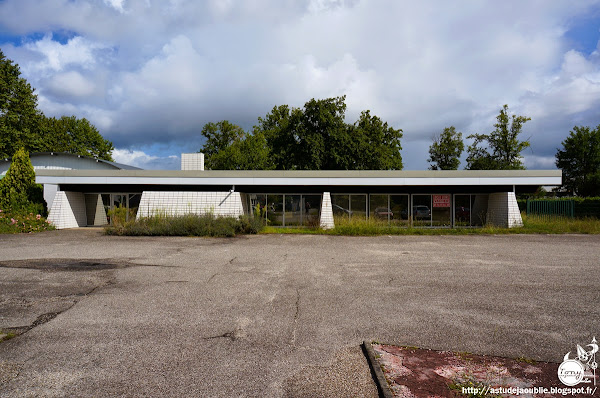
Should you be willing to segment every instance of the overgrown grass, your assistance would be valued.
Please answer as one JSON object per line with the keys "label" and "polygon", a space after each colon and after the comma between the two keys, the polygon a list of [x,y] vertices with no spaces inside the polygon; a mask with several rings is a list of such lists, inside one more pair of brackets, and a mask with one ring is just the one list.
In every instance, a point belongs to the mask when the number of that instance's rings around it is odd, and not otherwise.
{"label": "overgrown grass", "polygon": [[261,233],[274,234],[316,234],[358,236],[393,235],[475,235],[498,234],[567,234],[571,233],[588,234],[600,234],[600,220],[593,218],[575,219],[577,218],[529,216],[522,214],[524,226],[520,228],[504,228],[488,225],[489,226],[466,228],[462,227],[450,228],[413,227],[391,226],[385,221],[369,219],[357,219],[335,218],[335,229],[329,230],[306,228],[287,228],[265,227]]}
{"label": "overgrown grass", "polygon": [[215,216],[211,214],[200,215],[190,214],[179,216],[170,216],[162,214],[158,214],[153,216],[136,220],[132,216],[128,222],[119,214],[113,214],[113,225],[105,226],[105,233],[109,235],[144,236],[198,236],[221,237],[232,237],[239,234],[257,234],[262,228],[262,223],[253,217],[229,217]]}
{"label": "overgrown grass", "polygon": [[0,209],[0,234],[32,233],[56,229],[47,220],[43,215],[44,213],[44,207],[40,204],[31,204],[15,209]]}

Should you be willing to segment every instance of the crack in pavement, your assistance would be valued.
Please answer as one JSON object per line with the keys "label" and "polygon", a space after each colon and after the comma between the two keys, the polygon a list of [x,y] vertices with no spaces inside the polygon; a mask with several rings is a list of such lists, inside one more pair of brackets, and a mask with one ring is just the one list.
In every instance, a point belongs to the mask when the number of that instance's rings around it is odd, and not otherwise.
{"label": "crack in pavement", "polygon": [[300,293],[299,289],[296,289],[296,297],[295,308],[296,308],[293,320],[293,325],[292,334],[291,345],[295,345],[296,340],[297,336],[297,323],[300,313]]}
{"label": "crack in pavement", "polygon": [[208,337],[204,337],[203,340],[209,340],[213,339],[226,338],[232,340],[230,341],[234,341],[237,339],[236,335],[237,329],[230,332],[227,332],[220,335],[212,336]]}

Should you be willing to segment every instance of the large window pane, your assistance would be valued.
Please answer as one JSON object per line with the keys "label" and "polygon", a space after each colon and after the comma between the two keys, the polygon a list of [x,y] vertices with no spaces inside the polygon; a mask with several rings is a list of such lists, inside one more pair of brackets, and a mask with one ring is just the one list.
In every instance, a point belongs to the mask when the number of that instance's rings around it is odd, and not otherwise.
{"label": "large window pane", "polygon": [[344,195],[334,194],[331,195],[332,205],[332,209],[334,217],[344,217],[342,216],[348,217],[351,213],[350,208],[349,195]]}
{"label": "large window pane", "polygon": [[389,195],[375,194],[377,195],[370,195],[370,211],[369,215],[371,219],[378,220],[389,221],[391,211],[388,205],[388,199]]}
{"label": "large window pane", "polygon": [[303,216],[303,225],[313,227],[318,227],[320,223],[320,217],[321,199],[322,199],[321,195],[303,195],[302,199],[304,203]]}
{"label": "large window pane", "polygon": [[267,195],[255,194],[250,194],[249,199],[250,203],[249,204],[252,215],[262,218],[265,221],[267,217]]}
{"label": "large window pane", "polygon": [[131,218],[135,219],[136,216],[138,211],[139,206],[141,199],[141,194],[135,193],[137,194],[129,194],[129,211],[128,213],[131,220]]}
{"label": "large window pane", "polygon": [[454,214],[455,220],[454,222],[456,227],[465,226],[471,226],[471,195],[460,195],[456,194],[455,197],[455,207]]}
{"label": "large window pane", "polygon": [[363,194],[362,195],[350,195],[351,205],[350,203],[351,217],[356,218],[366,219],[367,213],[367,196]]}
{"label": "large window pane", "polygon": [[432,196],[432,226],[451,226],[451,194],[436,194]]}
{"label": "large window pane", "polygon": [[390,195],[390,208],[391,212],[390,217],[390,223],[393,225],[404,226],[408,225],[408,217],[409,195]]}
{"label": "large window pane", "polygon": [[412,217],[414,226],[431,226],[431,195],[413,195],[412,198],[413,202],[412,207]]}
{"label": "large window pane", "polygon": [[267,214],[268,224],[274,226],[280,226],[284,225],[284,211],[283,195],[267,195]]}
{"label": "large window pane", "polygon": [[486,224],[487,218],[488,198],[488,194],[479,195],[471,195],[471,225],[478,226],[482,226]]}
{"label": "large window pane", "polygon": [[285,226],[298,226],[302,224],[302,212],[301,195],[285,195]]}

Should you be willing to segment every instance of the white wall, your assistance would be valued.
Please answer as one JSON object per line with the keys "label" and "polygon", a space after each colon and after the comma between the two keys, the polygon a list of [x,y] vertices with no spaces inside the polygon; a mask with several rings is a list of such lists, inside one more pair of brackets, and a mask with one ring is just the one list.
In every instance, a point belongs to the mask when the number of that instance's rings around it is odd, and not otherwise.
{"label": "white wall", "polygon": [[150,216],[158,214],[173,215],[200,214],[213,213],[214,215],[231,216],[239,216],[244,214],[242,199],[239,192],[174,192],[144,191],[141,198],[140,204],[138,209],[137,218]]}
{"label": "white wall", "polygon": [[57,191],[49,213],[48,220],[58,229],[82,227],[86,226],[87,224],[85,197],[83,193],[64,191]]}
{"label": "white wall", "polygon": [[490,194],[488,199],[487,222],[489,224],[497,226],[510,228],[523,226],[523,223],[514,192],[500,192]]}

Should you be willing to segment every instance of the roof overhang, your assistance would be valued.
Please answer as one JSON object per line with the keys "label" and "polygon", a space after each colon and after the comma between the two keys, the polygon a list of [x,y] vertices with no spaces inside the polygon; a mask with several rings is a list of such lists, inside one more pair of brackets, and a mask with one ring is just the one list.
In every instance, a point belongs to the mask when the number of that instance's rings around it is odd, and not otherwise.
{"label": "roof overhang", "polygon": [[562,170],[491,170],[429,171],[300,171],[236,171],[214,170],[199,171],[139,170],[38,170],[36,174],[36,182],[44,184],[62,184],[77,185],[84,184],[131,185],[219,185],[228,186],[235,185],[310,186],[314,185],[325,186],[460,186],[464,185],[475,186],[539,185],[552,186],[562,185]]}

